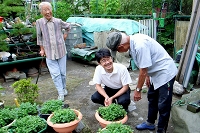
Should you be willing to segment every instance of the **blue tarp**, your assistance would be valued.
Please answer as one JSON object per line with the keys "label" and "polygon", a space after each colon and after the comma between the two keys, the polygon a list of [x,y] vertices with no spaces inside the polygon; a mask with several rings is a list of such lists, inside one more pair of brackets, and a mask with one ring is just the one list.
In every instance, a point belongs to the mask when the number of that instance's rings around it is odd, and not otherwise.
{"label": "blue tarp", "polygon": [[130,35],[135,33],[139,32],[139,24],[140,26],[145,28],[145,26],[140,24],[139,22],[133,20],[125,19],[112,19],[100,18],[96,18],[78,17],[69,17],[67,20],[67,22],[73,23],[77,23],[81,25],[82,32],[83,38],[84,39],[89,42],[86,42],[86,44],[90,46],[94,46],[94,41],[93,32],[96,32],[109,31],[113,29],[117,29],[115,30],[126,32],[126,34]]}

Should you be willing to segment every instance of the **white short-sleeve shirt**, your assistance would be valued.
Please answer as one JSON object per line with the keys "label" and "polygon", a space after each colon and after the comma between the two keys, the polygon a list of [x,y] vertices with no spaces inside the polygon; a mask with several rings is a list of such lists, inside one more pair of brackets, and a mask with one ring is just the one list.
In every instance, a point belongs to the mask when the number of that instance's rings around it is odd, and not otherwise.
{"label": "white short-sleeve shirt", "polygon": [[114,68],[112,73],[107,73],[104,68],[100,65],[97,66],[95,70],[95,72],[93,78],[93,82],[96,84],[104,84],[104,85],[113,89],[120,89],[125,85],[132,83],[132,80],[129,73],[127,69],[124,65],[117,63],[113,63],[113,68]]}
{"label": "white short-sleeve shirt", "polygon": [[174,77],[176,76],[177,72],[177,68],[173,60],[163,47],[156,41],[152,38],[146,35],[142,34],[135,34],[131,36],[130,37],[130,51],[131,55],[134,60],[135,63],[138,68],[147,68],[148,72],[148,74],[151,78],[151,82],[153,83],[154,87],[154,89],[156,89],[165,84],[169,81]]}

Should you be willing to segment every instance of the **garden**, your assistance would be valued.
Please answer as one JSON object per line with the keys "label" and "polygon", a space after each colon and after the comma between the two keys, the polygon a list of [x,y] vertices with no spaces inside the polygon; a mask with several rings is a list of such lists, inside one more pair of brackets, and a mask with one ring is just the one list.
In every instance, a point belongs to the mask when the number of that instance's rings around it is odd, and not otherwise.
{"label": "garden", "polygon": [[[84,99],[75,98],[73,102],[77,102],[77,105],[72,105],[71,99],[66,99],[66,104],[56,100],[53,101],[55,92],[52,91],[52,86],[48,86],[51,90],[52,94],[49,93],[45,95],[45,92],[41,93],[46,87],[38,88],[37,84],[30,84],[32,83],[31,79],[25,79],[14,83],[8,87],[14,94],[14,96],[17,96],[15,105],[7,99],[5,100],[3,96],[1,96],[0,103],[2,109],[0,109],[0,132],[22,132],[26,133],[33,132],[44,132],[49,129],[51,125],[55,125],[57,118],[56,118],[51,122],[47,122],[50,115],[54,112],[53,116],[68,116],[68,112],[71,120],[76,120],[77,122],[84,121],[86,127],[88,128],[87,133],[92,132],[88,126],[92,123],[98,123],[99,125],[96,129],[101,128],[96,132],[103,133],[107,133],[112,132],[112,129],[118,129],[118,131],[125,130],[129,133],[133,133],[133,123],[129,121],[125,124],[117,123],[108,124],[108,126],[101,127],[97,120],[90,119],[86,119],[86,112],[78,106],[79,105],[84,106],[88,106],[89,102],[84,103],[84,100],[88,98],[93,91],[86,91],[83,93],[88,93],[87,98],[83,97],[81,93],[79,94],[76,88],[82,86],[87,89],[84,78],[86,78],[88,82],[92,76],[92,71],[87,70],[86,68],[94,69],[84,64],[84,71],[89,73],[87,79],[85,73],[76,69],[77,72],[83,75],[75,77],[73,69],[68,75],[69,81],[67,81],[67,87],[71,89],[69,92],[77,91],[77,97],[82,96]],[[36,20],[41,17],[37,7],[33,4],[37,4],[40,2],[32,3],[27,3],[24,1],[18,0],[14,1],[10,0],[2,0],[0,6],[0,16],[3,17],[3,22],[0,23],[0,53],[9,54],[0,58],[0,63],[22,60],[29,58],[37,58],[39,49],[36,44],[35,23]],[[163,4],[161,0],[154,0],[154,4],[151,0],[122,0],[124,1],[116,0],[107,0],[103,1],[99,0],[79,0],[75,1],[67,0],[59,0],[58,2],[52,3],[54,16],[60,18],[65,22],[69,16],[86,16],[95,17],[118,18],[137,19],[135,20],[141,19],[134,16],[139,15],[151,15],[155,6],[154,10],[160,12]],[[167,49],[169,53],[173,54],[174,41],[174,22],[173,15],[180,14],[180,4],[181,6],[181,13],[189,15],[191,10],[192,0],[187,1],[185,0],[181,3],[172,0],[168,0],[169,13],[165,17],[165,24],[163,28],[158,29],[158,41]],[[92,107],[88,107],[88,110],[94,110],[89,115],[95,116],[95,111],[99,108],[96,106]],[[42,108],[46,105],[50,106],[55,105],[57,106]],[[44,100],[38,100],[38,97],[42,98],[44,94]],[[131,118],[131,119],[136,117],[131,114]],[[74,82],[75,86],[69,86]],[[13,97],[9,99],[13,102]],[[137,8],[142,6],[144,9]],[[2,87],[5,91],[7,88]],[[38,86],[42,86],[41,82]],[[52,104],[49,102],[57,102]],[[145,114],[145,108],[143,112],[141,112]],[[82,116],[77,115],[82,113]],[[134,123],[139,122],[139,119]],[[66,122],[64,119],[62,123]],[[44,84],[50,84],[45,82]],[[49,97],[45,96],[49,94]],[[49,112],[48,109],[52,109]],[[127,117],[130,117],[129,113]],[[28,55],[33,54],[35,55]],[[86,122],[91,121],[93,122]]]}

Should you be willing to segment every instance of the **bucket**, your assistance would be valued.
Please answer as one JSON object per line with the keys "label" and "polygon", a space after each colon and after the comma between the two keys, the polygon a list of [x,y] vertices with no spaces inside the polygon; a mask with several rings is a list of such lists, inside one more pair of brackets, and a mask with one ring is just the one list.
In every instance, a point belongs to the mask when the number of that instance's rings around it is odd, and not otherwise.
{"label": "bucket", "polygon": [[67,57],[70,58],[71,58],[71,52],[70,52],[72,48],[75,48],[73,47],[77,44],[83,43],[82,32],[82,30],[80,26],[73,24],[75,25],[71,25],[71,29],[69,33],[68,34],[67,38],[65,42],[67,51]]}
{"label": "bucket", "polygon": [[135,63],[133,59],[131,59],[131,66],[132,70],[138,70],[138,68]]}

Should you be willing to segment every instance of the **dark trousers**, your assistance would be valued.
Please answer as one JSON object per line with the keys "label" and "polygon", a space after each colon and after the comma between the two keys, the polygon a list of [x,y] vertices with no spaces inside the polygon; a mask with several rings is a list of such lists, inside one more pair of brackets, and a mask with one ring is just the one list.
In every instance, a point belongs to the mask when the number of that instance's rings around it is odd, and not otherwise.
{"label": "dark trousers", "polygon": [[148,99],[149,103],[148,108],[148,119],[147,121],[154,124],[157,117],[158,111],[159,113],[158,128],[157,132],[159,133],[160,132],[166,131],[167,128],[170,115],[172,99],[173,86],[175,79],[176,78],[173,78],[167,83],[155,90],[153,85],[151,85],[148,91]]}
{"label": "dark trousers", "polygon": [[[128,108],[129,103],[130,105],[130,87],[127,92],[126,92],[120,96],[116,98],[118,104],[122,105],[125,110],[129,109]],[[104,105],[105,98],[97,91],[91,96],[91,100],[95,103],[99,103],[98,104]],[[108,96],[111,97],[116,94],[119,90],[120,89],[112,89],[110,88],[105,86],[105,87],[104,89]],[[114,100],[113,103],[115,102]]]}

